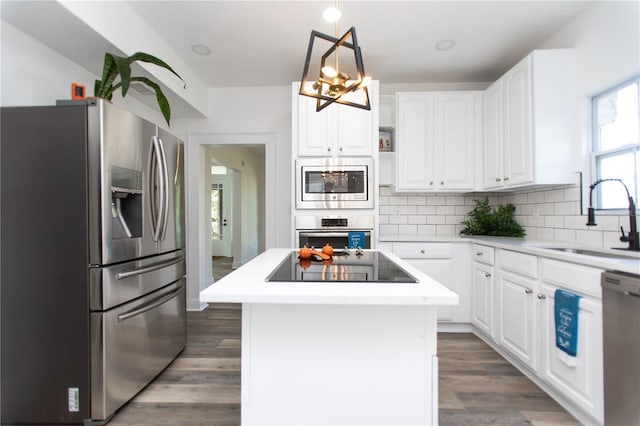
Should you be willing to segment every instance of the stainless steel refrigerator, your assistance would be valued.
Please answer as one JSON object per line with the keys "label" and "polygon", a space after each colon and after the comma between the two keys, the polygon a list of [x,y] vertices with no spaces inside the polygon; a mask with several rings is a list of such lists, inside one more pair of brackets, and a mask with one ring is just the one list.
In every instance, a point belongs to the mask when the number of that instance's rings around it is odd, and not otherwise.
{"label": "stainless steel refrigerator", "polygon": [[175,137],[155,125],[102,100],[60,102],[55,106],[31,107],[6,107],[1,109],[0,170],[0,224],[1,418],[2,424],[102,424],[155,377],[186,347],[186,325],[183,144]]}

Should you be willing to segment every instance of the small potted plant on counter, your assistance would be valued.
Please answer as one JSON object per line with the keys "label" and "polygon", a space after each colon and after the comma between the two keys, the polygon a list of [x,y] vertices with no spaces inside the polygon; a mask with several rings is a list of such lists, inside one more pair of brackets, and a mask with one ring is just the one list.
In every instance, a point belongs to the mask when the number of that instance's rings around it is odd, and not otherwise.
{"label": "small potted plant on counter", "polygon": [[487,198],[483,200],[474,200],[476,206],[469,214],[469,218],[461,223],[466,227],[459,233],[463,235],[484,235],[493,236],[524,237],[525,232],[521,225],[516,222],[513,216],[516,207],[512,204],[501,205],[496,209],[492,209]]}

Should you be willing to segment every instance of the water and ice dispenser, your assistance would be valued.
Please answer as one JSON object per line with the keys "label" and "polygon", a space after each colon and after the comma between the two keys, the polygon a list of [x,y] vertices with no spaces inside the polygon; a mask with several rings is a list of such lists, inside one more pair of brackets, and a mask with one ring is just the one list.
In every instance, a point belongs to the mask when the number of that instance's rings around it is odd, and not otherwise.
{"label": "water and ice dispenser", "polygon": [[142,171],[113,166],[111,176],[111,205],[112,227],[112,239],[131,238],[137,238],[142,237],[143,196],[142,183]]}

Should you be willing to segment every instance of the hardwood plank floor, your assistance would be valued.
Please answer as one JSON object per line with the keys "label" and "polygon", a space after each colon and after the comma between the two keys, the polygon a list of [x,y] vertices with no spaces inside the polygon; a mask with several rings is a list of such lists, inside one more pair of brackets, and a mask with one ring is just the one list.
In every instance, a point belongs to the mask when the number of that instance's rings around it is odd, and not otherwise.
{"label": "hardwood plank floor", "polygon": [[[203,312],[188,312],[188,341],[186,349],[170,366],[128,404],[115,415],[108,426],[174,425],[187,426],[231,426],[240,424],[240,406],[241,306],[236,304],[213,304]],[[488,346],[472,334],[440,333],[438,339],[440,378],[439,413],[441,425],[578,425],[577,421],[539,388]]]}

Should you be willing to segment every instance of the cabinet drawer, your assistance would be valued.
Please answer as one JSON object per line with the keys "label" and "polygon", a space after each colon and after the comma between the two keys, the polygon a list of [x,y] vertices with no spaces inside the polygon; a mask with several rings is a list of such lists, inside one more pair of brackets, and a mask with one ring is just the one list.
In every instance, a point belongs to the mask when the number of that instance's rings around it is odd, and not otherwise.
{"label": "cabinet drawer", "polygon": [[600,283],[602,270],[572,263],[550,259],[542,258],[542,277],[543,281],[569,290],[574,290],[582,294],[590,295],[601,299],[601,288]]}
{"label": "cabinet drawer", "polygon": [[538,278],[538,265],[536,256],[513,251],[503,250],[498,250],[498,260],[500,269],[514,272],[524,276],[536,279]]}
{"label": "cabinet drawer", "polygon": [[394,243],[393,247],[393,251],[398,257],[406,259],[423,259],[446,258],[452,258],[452,244],[448,243]]}
{"label": "cabinet drawer", "polygon": [[477,244],[473,244],[472,249],[472,256],[475,261],[489,265],[494,265],[494,257],[495,249],[492,247]]}

